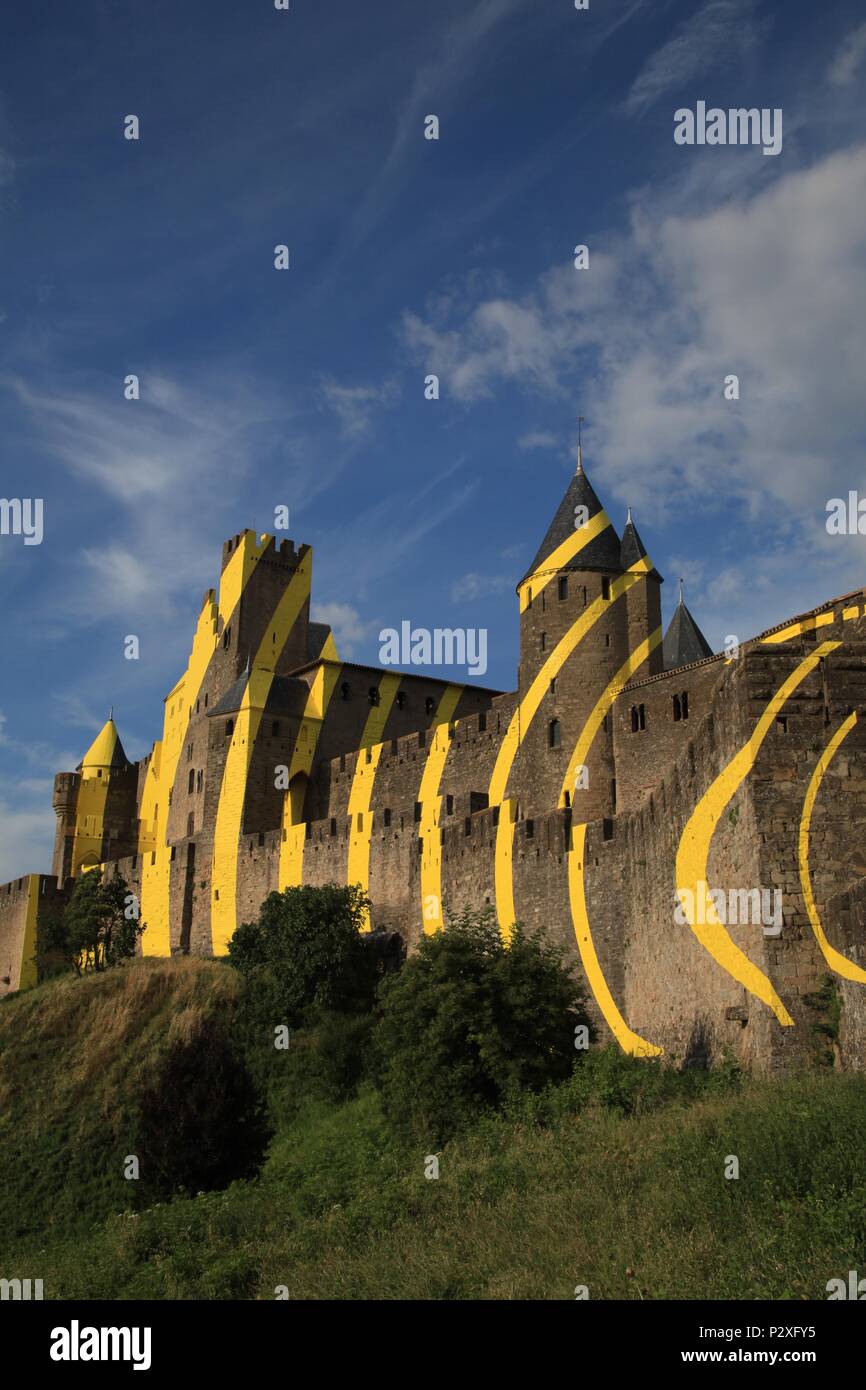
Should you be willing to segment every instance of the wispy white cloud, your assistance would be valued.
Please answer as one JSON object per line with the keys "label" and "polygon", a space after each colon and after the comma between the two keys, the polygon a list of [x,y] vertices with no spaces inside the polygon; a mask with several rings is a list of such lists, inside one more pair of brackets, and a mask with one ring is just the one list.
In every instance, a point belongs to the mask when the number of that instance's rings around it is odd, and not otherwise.
{"label": "wispy white cloud", "polygon": [[684,88],[705,74],[733,61],[742,61],[756,48],[767,28],[766,21],[757,17],[753,0],[708,0],[678,28],[673,37],[649,56],[631,87],[625,107],[631,113],[642,112],[670,91]]}
{"label": "wispy white cloud", "polygon": [[471,572],[457,579],[451,586],[451,597],[454,602],[472,601],[515,588],[515,576],[487,575]]}
{"label": "wispy white cloud", "polygon": [[311,607],[311,617],[313,621],[326,624],[331,628],[340,658],[350,659],[358,647],[379,625],[376,620],[364,620],[356,608],[349,604],[337,602],[313,603]]}
{"label": "wispy white cloud", "polygon": [[550,449],[560,447],[561,441],[558,435],[549,431],[539,430],[529,432],[520,437],[518,441],[518,448],[524,451],[528,451],[540,449]]}
{"label": "wispy white cloud", "polygon": [[376,410],[392,404],[398,395],[396,381],[390,379],[378,385],[343,385],[332,379],[327,379],[322,384],[321,391],[323,402],[337,416],[343,435],[356,439],[369,434]]}
{"label": "wispy white cloud", "polygon": [[866,54],[866,23],[863,23],[847,35],[829,68],[827,76],[830,83],[837,86],[846,86],[852,82]]}

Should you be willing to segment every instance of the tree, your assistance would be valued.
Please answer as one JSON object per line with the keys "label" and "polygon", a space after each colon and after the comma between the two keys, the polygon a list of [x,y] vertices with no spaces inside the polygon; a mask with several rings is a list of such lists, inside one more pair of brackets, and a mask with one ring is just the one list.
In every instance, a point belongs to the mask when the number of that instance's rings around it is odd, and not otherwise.
{"label": "tree", "polygon": [[104,882],[100,869],[92,869],[78,879],[62,919],[54,928],[49,948],[61,952],[78,974],[104,970],[136,954],[137,943],[146,926],[138,922],[138,902],[128,885],[116,869],[112,877]]}
{"label": "tree", "polygon": [[329,885],[322,887],[297,887],[269,894],[262,906],[258,921],[239,926],[228,945],[228,960],[250,981],[258,984],[278,1022],[298,1024],[309,1011],[356,1012],[372,1008],[378,976],[376,954],[367,948],[361,931],[370,902],[357,885],[342,887]]}
{"label": "tree", "polygon": [[575,1026],[588,1023],[581,991],[564,962],[564,951],[537,934],[515,925],[509,945],[503,943],[490,909],[477,913],[467,912],[440,932],[425,937],[400,973],[384,980],[380,990],[381,1014],[374,1033],[375,1072],[387,1118],[397,1127],[417,1134],[430,1143],[442,1142],[485,1107],[497,1107],[514,1088],[538,1089],[568,1076],[575,1062]]}

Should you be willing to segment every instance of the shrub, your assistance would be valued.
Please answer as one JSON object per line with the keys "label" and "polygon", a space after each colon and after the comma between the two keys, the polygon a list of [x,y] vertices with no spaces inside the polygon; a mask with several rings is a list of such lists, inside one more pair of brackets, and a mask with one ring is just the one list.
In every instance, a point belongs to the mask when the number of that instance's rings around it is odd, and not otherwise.
{"label": "shrub", "polygon": [[503,943],[489,909],[479,913],[466,912],[443,931],[426,937],[400,973],[383,981],[380,991],[381,1013],[375,1030],[376,1076],[387,1118],[394,1126],[424,1135],[426,1142],[441,1142],[485,1107],[497,1107],[519,1088],[537,1089],[569,1076],[575,1061],[574,1026],[587,1023],[580,989],[564,963],[562,950],[541,937],[516,925],[508,947]]}
{"label": "shrub", "polygon": [[341,887],[330,885],[322,887],[300,887],[270,894],[262,906],[258,922],[240,925],[228,945],[229,962],[256,986],[257,1010],[271,1028],[282,1023],[297,1026],[313,1011],[358,1012],[372,1008],[378,976],[375,955],[365,947],[360,931],[369,902],[357,885]]}

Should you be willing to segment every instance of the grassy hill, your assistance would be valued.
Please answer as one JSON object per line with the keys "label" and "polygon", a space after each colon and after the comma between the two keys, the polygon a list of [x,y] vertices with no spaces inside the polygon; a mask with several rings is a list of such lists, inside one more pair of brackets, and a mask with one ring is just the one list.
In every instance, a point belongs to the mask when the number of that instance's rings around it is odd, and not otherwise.
{"label": "grassy hill", "polygon": [[[591,1298],[824,1298],[827,1280],[866,1265],[866,1077],[823,1072],[771,1084],[733,1076],[681,1076],[604,1052],[581,1063],[572,1079],[540,1095],[518,1095],[506,1113],[485,1117],[438,1152],[440,1178],[425,1179],[425,1147],[395,1139],[384,1122],[376,1091],[363,1086],[355,1098],[337,1104],[316,1093],[310,1039],[294,1038],[289,1053],[274,1054],[270,1104],[274,1133],[259,1173],[219,1189],[147,1204],[121,1167],[141,1131],[137,1107],[179,1040],[202,1046],[230,1031],[240,991],[236,975],[223,965],[182,960],[140,961],[95,978],[52,983],[0,1005],[0,1277],[42,1277],[47,1298],[273,1298],[280,1285],[294,1298],[571,1299],[577,1285],[587,1285]],[[739,1159],[739,1179],[723,1176],[730,1155]]]}

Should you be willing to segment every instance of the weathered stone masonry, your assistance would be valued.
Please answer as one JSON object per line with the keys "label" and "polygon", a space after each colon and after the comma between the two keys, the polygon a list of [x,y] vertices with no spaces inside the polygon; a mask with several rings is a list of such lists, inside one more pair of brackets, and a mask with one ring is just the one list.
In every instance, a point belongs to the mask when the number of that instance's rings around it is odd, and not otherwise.
{"label": "weathered stone masonry", "polygon": [[[816,999],[833,979],[843,1010],[834,1052],[840,1065],[863,1067],[866,975],[866,854],[860,846],[866,815],[866,611],[863,591],[843,597],[742,644],[735,657],[713,656],[682,599],[662,640],[659,576],[630,517],[620,538],[579,465],[533,562],[519,584],[520,665],[514,693],[340,661],[330,630],[309,620],[312,551],[245,531],[225,542],[219,591],[205,593],[187,668],[165,700],[162,736],[141,764],[129,764],[111,718],[75,770],[55,778],[57,836],[52,876],[30,875],[0,889],[0,992],[35,983],[35,930],[39,915],[62,907],[74,875],[96,865],[117,866],[141,901],[145,952],[219,954],[238,922],[254,918],[267,892],[300,883],[360,882],[372,900],[371,925],[399,929],[411,947],[452,912],[491,905],[507,938],[515,919],[553,935],[568,950],[584,980],[600,1038],[678,1062],[702,1062],[728,1050],[764,1072],[812,1062],[816,1053]],[[703,887],[747,900],[780,891],[783,921],[779,934],[759,920],[705,923]]]}

